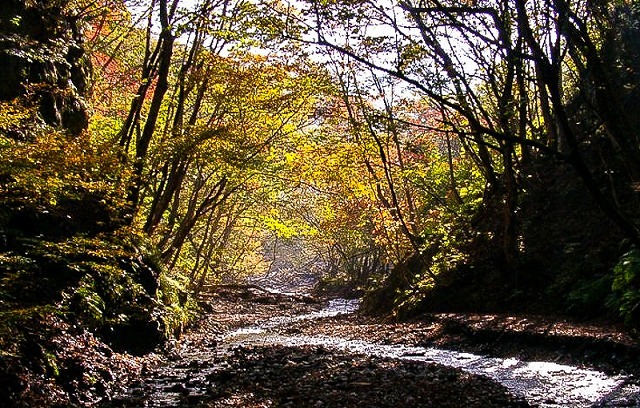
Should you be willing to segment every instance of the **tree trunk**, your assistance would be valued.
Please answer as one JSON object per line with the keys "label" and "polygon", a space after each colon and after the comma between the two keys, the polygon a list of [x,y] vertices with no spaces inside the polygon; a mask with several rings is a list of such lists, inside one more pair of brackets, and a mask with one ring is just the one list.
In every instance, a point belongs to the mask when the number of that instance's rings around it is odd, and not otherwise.
{"label": "tree trunk", "polygon": [[148,151],[156,126],[164,96],[169,87],[168,80],[169,73],[173,52],[174,39],[169,21],[168,0],[160,0],[160,19],[162,31],[159,38],[160,48],[157,80],[155,89],[143,131],[136,142],[136,157],[134,165],[134,173],[132,187],[130,188],[128,200],[132,208],[134,215],[137,210],[140,198],[140,193],[144,183],[143,178],[143,174]]}

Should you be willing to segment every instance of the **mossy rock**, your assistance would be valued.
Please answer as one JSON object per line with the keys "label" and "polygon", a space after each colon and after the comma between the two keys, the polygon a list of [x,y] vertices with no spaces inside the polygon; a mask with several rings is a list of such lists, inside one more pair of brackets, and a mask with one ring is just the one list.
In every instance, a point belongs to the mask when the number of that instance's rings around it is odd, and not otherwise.
{"label": "mossy rock", "polygon": [[37,0],[27,2],[20,0],[4,0],[0,5],[0,77],[3,79],[0,84],[0,100],[9,101],[30,94],[33,99],[32,103],[38,107],[40,120],[48,125],[66,130],[73,135],[78,135],[88,127],[88,106],[83,96],[87,89],[87,84],[91,69],[90,63],[84,52],[78,26],[75,18],[66,14],[60,2]]}

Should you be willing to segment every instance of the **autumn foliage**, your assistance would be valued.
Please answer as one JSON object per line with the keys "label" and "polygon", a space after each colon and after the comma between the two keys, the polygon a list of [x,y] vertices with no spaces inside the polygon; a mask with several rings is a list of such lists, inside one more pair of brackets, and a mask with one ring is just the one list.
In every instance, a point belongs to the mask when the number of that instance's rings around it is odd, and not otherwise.
{"label": "autumn foliage", "polygon": [[[0,91],[0,331],[3,356],[35,355],[49,379],[60,375],[56,348],[39,338],[31,338],[22,327],[57,330],[73,321],[114,348],[145,351],[181,331],[196,314],[198,294],[212,284],[252,281],[283,287],[312,282],[324,290],[363,295],[369,310],[401,317],[432,310],[509,310],[611,317],[637,328],[640,297],[638,190],[640,172],[637,100],[639,93],[638,7],[632,2],[507,1],[392,3],[334,1],[270,2],[73,0],[58,7],[47,1],[11,2],[1,4],[0,29],[12,39],[0,44],[8,62],[0,61],[7,80]],[[150,333],[144,344],[122,340],[137,335],[136,326]]]}

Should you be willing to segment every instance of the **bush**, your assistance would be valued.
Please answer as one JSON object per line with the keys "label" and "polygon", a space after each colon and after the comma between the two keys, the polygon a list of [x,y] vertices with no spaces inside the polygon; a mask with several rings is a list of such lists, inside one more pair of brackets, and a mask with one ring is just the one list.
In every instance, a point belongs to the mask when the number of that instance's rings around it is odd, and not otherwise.
{"label": "bush", "polygon": [[614,296],[609,303],[620,315],[628,326],[636,328],[640,327],[640,250],[634,248],[622,256],[614,268],[613,273],[614,276],[612,286]]}
{"label": "bush", "polygon": [[196,299],[187,291],[188,281],[185,277],[178,275],[172,277],[170,271],[164,270],[160,275],[159,279],[158,298],[164,308],[161,318],[164,328],[164,334],[166,338],[177,336],[198,316]]}

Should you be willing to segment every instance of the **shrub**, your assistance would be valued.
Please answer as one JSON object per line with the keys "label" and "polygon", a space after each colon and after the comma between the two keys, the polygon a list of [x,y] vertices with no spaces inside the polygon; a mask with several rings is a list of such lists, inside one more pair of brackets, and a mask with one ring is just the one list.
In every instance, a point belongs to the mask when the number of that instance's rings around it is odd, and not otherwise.
{"label": "shrub", "polygon": [[640,250],[634,248],[623,255],[615,266],[613,270],[614,279],[612,285],[614,296],[608,304],[615,309],[624,320],[627,325],[638,328],[640,325]]}

